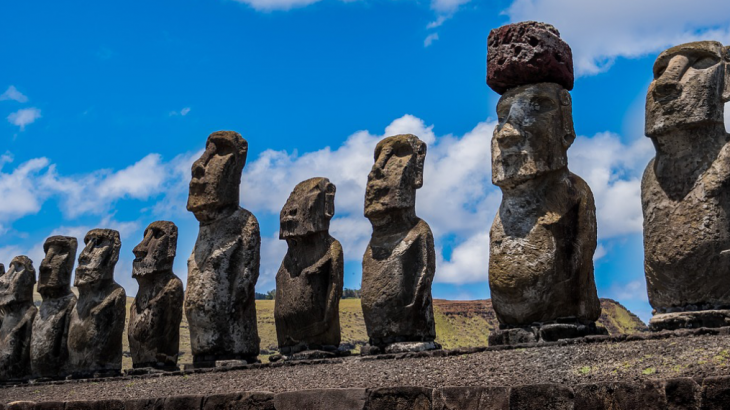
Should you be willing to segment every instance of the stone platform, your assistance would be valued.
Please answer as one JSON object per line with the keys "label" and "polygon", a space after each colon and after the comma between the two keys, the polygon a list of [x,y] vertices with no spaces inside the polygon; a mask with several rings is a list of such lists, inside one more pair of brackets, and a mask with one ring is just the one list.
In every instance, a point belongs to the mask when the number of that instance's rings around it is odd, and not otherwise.
{"label": "stone platform", "polygon": [[654,331],[667,330],[686,329],[701,328],[705,327],[712,328],[730,326],[730,310],[721,310],[705,310],[665,313],[654,315],[649,322],[649,328]]}
{"label": "stone platform", "polygon": [[596,335],[607,336],[609,332],[604,328],[598,327],[594,324],[588,325],[569,323],[556,323],[554,324],[527,326],[518,328],[502,329],[496,330],[490,335],[488,340],[490,346],[506,345],[515,345],[528,343],[535,343],[554,342],[565,339],[573,339]]}

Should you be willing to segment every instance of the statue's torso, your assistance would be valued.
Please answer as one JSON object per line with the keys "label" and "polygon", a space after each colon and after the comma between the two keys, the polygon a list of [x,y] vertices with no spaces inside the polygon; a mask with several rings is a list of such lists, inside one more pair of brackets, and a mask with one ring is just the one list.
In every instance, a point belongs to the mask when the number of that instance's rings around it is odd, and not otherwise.
{"label": "statue's torso", "polygon": [[37,308],[31,303],[27,303],[5,311],[4,319],[0,328],[0,380],[5,379],[15,379],[28,376],[30,372],[30,350],[32,326],[34,318],[37,313]]}
{"label": "statue's torso", "polygon": [[185,302],[185,312],[190,328],[193,354],[218,354],[225,351],[229,354],[258,355],[258,338],[255,309],[255,284],[258,278],[260,242],[258,222],[250,212],[240,208],[229,216],[205,225],[201,225],[196,243],[188,262],[188,275]]}
{"label": "statue's torso", "polygon": [[660,310],[671,307],[683,307],[689,305],[708,305],[716,307],[730,307],[730,190],[727,185],[729,166],[725,163],[728,153],[727,145],[715,163],[699,177],[686,195],[671,197],[662,187],[657,178],[653,160],[646,169],[642,183],[642,205],[644,217],[645,270],[650,301],[653,307]]}
{"label": "statue's torso", "polygon": [[85,295],[81,292],[75,307],[72,311],[68,336],[69,363],[72,370],[82,372],[90,370],[120,370],[122,357],[122,339],[124,327],[126,304],[126,294],[122,287],[115,283],[101,293]]}
{"label": "statue's torso", "polygon": [[582,321],[595,321],[601,313],[594,282],[592,258],[596,247],[595,212],[592,195],[586,183],[570,173],[565,179],[545,187],[528,196],[512,197],[506,193],[490,232],[489,281],[494,308],[502,324],[513,325],[526,325],[535,322],[547,322],[562,318],[574,317]]}
{"label": "statue's torso", "polygon": [[39,311],[34,320],[33,325],[31,352],[31,364],[34,375],[50,377],[60,375],[63,371],[68,359],[68,349],[67,345],[68,329],[71,315],[76,302],[76,296],[71,293],[63,297],[43,299]]}
{"label": "statue's torso", "polygon": [[[341,294],[341,289],[333,291],[332,287],[342,283],[342,263],[333,264],[334,259],[342,260],[342,247],[338,241],[331,237],[322,254],[312,258],[314,263],[306,264],[294,260],[291,250],[288,251],[277,274],[276,281],[277,294],[275,312],[276,325],[280,346],[292,344],[299,342],[315,343],[325,345],[339,345],[340,337],[339,317],[338,312],[333,312],[332,319],[326,326],[318,326],[314,329],[313,324],[324,322],[327,308],[333,295],[339,298]],[[332,305],[336,309],[340,302],[336,299]],[[291,342],[282,344],[286,337],[292,338]]]}
{"label": "statue's torso", "polygon": [[433,246],[433,236],[427,223],[419,219],[415,226],[407,232],[383,238],[372,237],[363,259],[362,304],[364,317],[370,338],[384,339],[401,336],[430,342],[435,336],[431,292],[431,285],[435,272],[435,252]]}

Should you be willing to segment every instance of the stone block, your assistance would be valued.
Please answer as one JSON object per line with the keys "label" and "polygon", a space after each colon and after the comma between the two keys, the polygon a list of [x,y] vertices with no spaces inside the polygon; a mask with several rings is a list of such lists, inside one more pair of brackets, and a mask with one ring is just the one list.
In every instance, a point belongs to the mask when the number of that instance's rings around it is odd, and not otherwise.
{"label": "stone block", "polygon": [[251,392],[249,393],[239,393],[215,395],[209,396],[203,399],[202,410],[274,410],[274,394],[266,392]]}
{"label": "stone block", "polygon": [[642,384],[616,383],[584,384],[575,387],[575,409],[581,409],[610,410],[614,409],[637,410],[667,410],[667,402],[664,393],[664,386],[662,382],[651,381]]}
{"label": "stone block", "polygon": [[154,398],[152,399],[145,399],[131,400],[125,401],[125,410],[164,410],[165,400],[164,398]]}
{"label": "stone block", "polygon": [[320,390],[308,390],[282,393],[275,396],[274,401],[276,410],[316,410],[320,409],[335,410],[364,410],[368,396],[366,389],[322,389]]}
{"label": "stone block", "polygon": [[15,401],[10,403],[6,406],[7,410],[33,410],[36,403],[31,401]]}
{"label": "stone block", "polygon": [[119,400],[102,400],[98,401],[76,401],[66,402],[65,410],[125,410],[125,406],[123,402]]}
{"label": "stone block", "polygon": [[679,378],[675,379],[670,379],[665,381],[665,393],[667,401],[667,410],[697,410],[700,408],[701,392],[701,387],[692,378]]}
{"label": "stone block", "polygon": [[711,377],[703,379],[701,398],[701,410],[725,410],[730,409],[730,376],[724,376],[722,377]]}
{"label": "stone block", "polygon": [[164,403],[163,409],[166,410],[191,409],[201,409],[203,398],[203,396],[197,395],[190,395],[186,396],[182,396],[170,397],[165,398]]}
{"label": "stone block", "polygon": [[510,389],[507,387],[446,387],[433,390],[433,410],[509,410]]}
{"label": "stone block", "polygon": [[432,389],[420,387],[408,386],[402,386],[400,387],[394,387],[371,389],[368,390],[368,401],[365,410],[430,410],[432,402]]}
{"label": "stone block", "polygon": [[[35,405],[32,410],[62,410],[66,407],[64,402],[40,402],[35,404]],[[1,405],[0,409],[4,409]]]}
{"label": "stone block", "polygon": [[539,384],[535,385],[528,385],[513,387],[510,393],[510,410],[532,410],[536,409],[551,410],[564,410],[583,409],[579,407],[574,407],[574,402],[575,394],[571,388],[555,384]]}

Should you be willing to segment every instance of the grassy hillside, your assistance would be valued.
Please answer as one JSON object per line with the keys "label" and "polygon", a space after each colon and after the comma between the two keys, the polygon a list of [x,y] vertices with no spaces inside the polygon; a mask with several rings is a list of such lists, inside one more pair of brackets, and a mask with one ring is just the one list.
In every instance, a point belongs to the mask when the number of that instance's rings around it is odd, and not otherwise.
{"label": "grassy hillside", "polygon": [[[499,326],[490,300],[464,301],[453,301],[434,299],[434,312],[436,324],[437,340],[446,349],[471,346],[484,346],[488,344],[488,335]],[[340,314],[342,337],[342,343],[348,343],[353,350],[358,351],[360,346],[367,342],[367,336],[359,299],[343,299],[340,304]],[[646,325],[637,317],[617,302],[609,299],[600,299],[603,312],[598,324],[608,329],[610,334],[633,333],[646,330]],[[274,300],[256,300],[259,334],[261,341],[261,358],[266,361],[268,356],[276,352],[277,344],[274,320]],[[192,362],[188,324],[183,315],[180,336],[180,363],[188,363]],[[125,331],[123,368],[131,368],[132,364]],[[127,308],[128,313],[133,299],[128,297]]]}

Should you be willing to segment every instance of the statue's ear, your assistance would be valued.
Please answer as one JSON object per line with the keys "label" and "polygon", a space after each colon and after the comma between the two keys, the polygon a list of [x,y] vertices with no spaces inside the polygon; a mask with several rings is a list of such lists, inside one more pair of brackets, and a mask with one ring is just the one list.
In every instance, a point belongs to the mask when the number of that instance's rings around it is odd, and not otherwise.
{"label": "statue's ear", "polygon": [[423,185],[423,179],[425,159],[427,151],[427,146],[425,142],[419,140],[417,145],[415,154],[416,158],[416,175],[414,187],[417,189],[421,188]]}
{"label": "statue's ear", "polygon": [[562,143],[565,149],[569,148],[572,144],[576,137],[572,114],[572,99],[570,94],[567,90],[563,89],[559,92],[559,97],[563,128]]}
{"label": "statue's ear", "polygon": [[335,185],[328,181],[327,181],[325,189],[325,217],[329,220],[334,216],[335,212],[335,197],[336,189]]}

